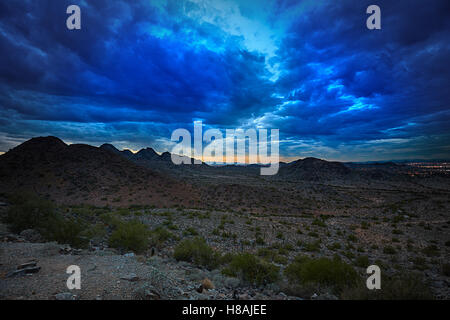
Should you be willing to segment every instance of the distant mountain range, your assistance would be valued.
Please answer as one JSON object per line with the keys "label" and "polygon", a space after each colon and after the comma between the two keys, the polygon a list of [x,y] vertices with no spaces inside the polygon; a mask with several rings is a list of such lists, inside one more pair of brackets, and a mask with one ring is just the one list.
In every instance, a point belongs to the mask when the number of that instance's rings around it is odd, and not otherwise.
{"label": "distant mountain range", "polygon": [[[111,144],[104,144],[99,147],[102,149],[120,155],[137,164],[154,169],[173,169],[178,166],[174,164],[171,159],[171,155],[169,152],[165,152],[160,155],[153,149],[148,147],[149,148],[142,149],[136,153],[133,153],[129,150],[124,150],[120,151]],[[194,159],[187,157],[181,157],[184,158],[184,163],[193,163]],[[202,166],[206,166],[206,164],[202,162]]]}
{"label": "distant mountain range", "polygon": [[260,165],[254,164],[245,166],[239,165],[211,166],[204,163],[200,165],[176,165],[172,163],[171,155],[168,151],[160,155],[151,148],[145,148],[136,153],[126,150],[121,151],[110,144],[95,147],[83,144],[74,144],[68,145],[56,137],[38,137],[25,142],[0,156],[0,193],[9,193],[24,190],[30,190],[65,203],[79,203],[86,202],[99,205],[106,201],[120,204],[141,203],[161,206],[175,204],[189,204],[202,202],[200,189],[203,183],[213,181],[216,185],[236,182],[248,179],[257,179],[251,181],[305,181],[316,183],[351,181],[364,184],[373,181],[409,181],[410,177],[406,173],[411,167],[393,162],[377,163],[347,163],[327,161],[315,158],[307,158],[287,163],[281,163],[277,176],[260,177]]}

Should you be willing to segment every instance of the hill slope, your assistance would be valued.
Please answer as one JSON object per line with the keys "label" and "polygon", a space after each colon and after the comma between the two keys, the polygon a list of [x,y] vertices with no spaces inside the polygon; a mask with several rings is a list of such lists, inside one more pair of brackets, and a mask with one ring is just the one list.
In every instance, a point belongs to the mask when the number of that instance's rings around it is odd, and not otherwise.
{"label": "hill slope", "polygon": [[115,204],[120,205],[131,204],[143,204],[161,206],[179,204],[186,204],[196,200],[191,186],[135,164],[123,156],[101,148],[80,144],[67,145],[57,137],[40,137],[29,140],[6,153],[0,157],[0,180],[4,183],[0,184],[0,193],[10,193],[25,190],[36,192],[58,202],[71,203],[89,203],[97,205]]}

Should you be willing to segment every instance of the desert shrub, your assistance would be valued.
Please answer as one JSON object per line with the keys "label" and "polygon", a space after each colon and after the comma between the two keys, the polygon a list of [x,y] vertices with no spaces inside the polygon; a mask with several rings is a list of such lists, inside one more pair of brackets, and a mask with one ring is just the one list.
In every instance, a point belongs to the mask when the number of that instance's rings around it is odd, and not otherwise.
{"label": "desert shrub", "polygon": [[304,256],[297,256],[294,261],[294,262],[287,266],[284,272],[288,279],[299,284],[305,284],[312,283],[321,286],[332,288],[337,291],[339,291],[348,286],[354,286],[359,277],[355,270],[350,266],[337,257],[332,259],[326,258],[321,258],[315,259]]}
{"label": "desert shrub", "polygon": [[151,246],[160,247],[162,244],[170,239],[178,239],[175,235],[162,226],[158,226],[150,232],[150,244]]}
{"label": "desert shrub", "polygon": [[100,220],[105,224],[113,228],[117,228],[122,222],[122,220],[112,212],[108,212],[100,215]]}
{"label": "desert shrub", "polygon": [[383,275],[382,272],[381,285],[381,289],[377,290],[369,290],[363,281],[358,286],[350,288],[345,288],[341,295],[341,298],[352,300],[429,300],[434,298],[428,286],[420,275],[415,273],[409,274],[408,273],[389,277]]}
{"label": "desert shrub", "polygon": [[98,223],[94,224],[89,227],[82,232],[82,235],[90,239],[101,238],[105,237],[107,233],[105,228],[102,224]]}
{"label": "desert shrub", "polygon": [[188,261],[200,266],[203,266],[209,269],[214,269],[219,265],[220,261],[220,254],[210,247],[203,238],[197,237],[196,238],[184,240],[178,244],[174,251],[174,256],[176,260],[181,261]]}
{"label": "desert shrub", "polygon": [[414,267],[415,269],[423,271],[423,270],[427,269],[427,260],[425,258],[421,257],[416,257],[409,260],[414,264]]}
{"label": "desert shrub", "polygon": [[125,208],[119,208],[118,210],[117,208],[116,214],[120,215],[121,216],[127,216],[131,215],[131,211],[129,209]]}
{"label": "desert shrub", "polygon": [[321,247],[320,245],[320,241],[317,241],[313,242],[306,243],[303,245],[303,249],[306,251],[311,252],[319,252]]}
{"label": "desert shrub", "polygon": [[334,250],[332,251],[336,250],[341,249],[341,244],[337,242],[336,242],[326,247],[330,250]]}
{"label": "desert shrub", "polygon": [[260,248],[257,253],[258,256],[263,258],[267,260],[274,260],[272,259],[276,256],[276,252],[274,250],[267,248]]}
{"label": "desert shrub", "polygon": [[316,225],[320,227],[326,227],[326,223],[323,221],[317,218],[315,218],[312,223],[312,225]]}
{"label": "desert shrub", "polygon": [[366,268],[369,266],[369,258],[366,256],[358,256],[355,260],[355,264],[357,267]]}
{"label": "desert shrub", "polygon": [[302,297],[302,298],[306,299],[310,299],[310,298],[313,294],[317,294],[317,286],[313,283],[308,283],[304,284],[294,283],[290,281],[284,281],[279,283],[280,286],[280,290],[284,293],[290,296]]}
{"label": "desert shrub", "polygon": [[36,229],[47,241],[56,241],[60,243],[67,244],[79,248],[87,246],[88,240],[82,237],[81,234],[85,227],[82,221],[78,219],[67,218],[57,211],[53,203],[47,200],[39,198],[36,194],[24,193],[10,197],[12,205],[8,211],[5,219],[12,231],[18,233],[26,229]]}
{"label": "desert shrub", "polygon": [[[257,255],[266,261],[270,262],[274,262],[278,264],[286,264],[288,263],[288,259],[282,255],[277,253],[275,250],[267,248],[262,248],[258,250]],[[282,249],[282,251],[287,250],[283,248],[279,248],[279,250]]]}
{"label": "desert shrub", "polygon": [[260,236],[258,236],[255,241],[256,244],[259,245],[264,245],[265,243],[264,239]]}
{"label": "desert shrub", "polygon": [[88,206],[79,206],[71,208],[71,212],[72,214],[78,216],[76,217],[88,218],[92,217],[94,214],[92,208]]}
{"label": "desert shrub", "polygon": [[422,249],[422,251],[425,255],[429,257],[438,256],[440,255],[438,247],[436,245],[432,244],[433,245],[428,245],[428,246]]}
{"label": "desert shrub", "polygon": [[196,229],[192,227],[188,227],[183,233],[183,235],[187,236],[190,235],[197,236],[199,234],[197,230]]}
{"label": "desert shrub", "polygon": [[271,283],[277,281],[279,278],[279,268],[271,263],[264,261],[249,253],[243,253],[234,256],[228,267],[224,268],[222,272],[226,275],[236,277],[238,277],[242,280],[248,283],[253,284],[261,285]]}
{"label": "desert shrub", "polygon": [[396,252],[395,248],[394,248],[391,246],[385,246],[383,249],[383,253],[386,254],[396,254]]}
{"label": "desert shrub", "polygon": [[179,229],[177,225],[174,224],[172,220],[169,220],[165,222],[164,225],[170,230],[177,230]]}
{"label": "desert shrub", "polygon": [[139,221],[133,220],[134,221],[124,222],[120,223],[111,235],[109,239],[109,243],[111,247],[118,248],[122,250],[130,250],[139,253],[144,251],[147,249],[149,241],[148,242],[149,233],[146,226]]}
{"label": "desert shrub", "polygon": [[220,263],[218,264],[224,265],[229,264],[232,260],[234,256],[234,254],[232,253],[225,253],[227,254],[223,254],[220,258]]}
{"label": "desert shrub", "polygon": [[276,255],[273,259],[273,261],[274,263],[286,265],[288,263],[288,259],[284,256],[280,255]]}
{"label": "desert shrub", "polygon": [[342,255],[351,260],[352,259],[356,256],[355,255],[352,251],[348,250],[347,251],[343,251],[342,254]]}
{"label": "desert shrub", "polygon": [[281,255],[287,255],[289,250],[284,247],[285,246],[280,246],[278,249],[278,253]]}
{"label": "desert shrub", "polygon": [[5,219],[5,222],[9,224],[10,229],[14,232],[19,233],[26,229],[35,229],[41,231],[46,228],[48,221],[54,219],[56,216],[55,208],[52,202],[40,198],[34,194],[24,192],[10,197],[11,206],[7,212]]}
{"label": "desert shrub", "polygon": [[65,218],[59,215],[57,215],[52,218],[48,220],[46,226],[40,230],[41,234],[48,240],[52,241],[56,241],[63,244],[68,244],[76,248],[84,248],[88,246],[89,240],[87,237],[83,237],[82,234],[86,227],[84,222],[79,219]]}

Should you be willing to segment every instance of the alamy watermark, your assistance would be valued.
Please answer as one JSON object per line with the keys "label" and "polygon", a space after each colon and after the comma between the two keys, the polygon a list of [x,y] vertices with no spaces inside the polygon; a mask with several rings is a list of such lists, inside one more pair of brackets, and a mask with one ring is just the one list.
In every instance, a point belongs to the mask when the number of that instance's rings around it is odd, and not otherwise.
{"label": "alamy watermark", "polygon": [[79,266],[77,265],[71,265],[66,269],[66,273],[70,275],[66,281],[66,285],[69,290],[77,289],[81,289],[81,270]]}
{"label": "alamy watermark", "polygon": [[[69,16],[66,20],[67,29],[72,30],[81,30],[81,8],[77,5],[71,5],[67,7],[66,12]],[[366,25],[369,30],[377,30],[381,29],[381,8],[377,5],[369,5],[366,10],[366,14],[370,14],[366,21]]]}
{"label": "alamy watermark", "polygon": [[[208,162],[218,164],[261,164],[260,175],[274,175],[278,173],[279,167],[279,129],[270,129],[270,145],[268,142],[268,129],[262,129],[225,129],[225,137],[220,129],[208,129],[203,134],[203,125],[201,121],[194,121],[194,130],[193,149],[191,133],[186,129],[181,128],[174,130],[170,139],[174,142],[178,142],[173,148],[171,154],[172,162],[177,165],[184,164],[192,164],[191,158],[194,158],[194,164],[200,164],[204,162]],[[270,155],[268,154],[270,146]]]}

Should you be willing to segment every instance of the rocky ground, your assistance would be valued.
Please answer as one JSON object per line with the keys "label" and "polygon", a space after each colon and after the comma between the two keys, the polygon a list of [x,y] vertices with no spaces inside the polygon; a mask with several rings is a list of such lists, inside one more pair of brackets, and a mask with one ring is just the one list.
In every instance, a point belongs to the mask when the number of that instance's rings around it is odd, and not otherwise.
{"label": "rocky ground", "polygon": [[[27,230],[18,235],[11,233],[5,224],[0,227],[0,298],[5,299],[308,299],[312,298],[327,299],[338,298],[325,288],[299,293],[285,290],[287,280],[282,277],[280,281],[263,286],[250,286],[240,279],[223,275],[220,268],[208,270],[187,262],[174,260],[173,250],[182,240],[200,236],[206,239],[208,245],[222,254],[248,252],[267,260],[280,268],[280,274],[299,254],[314,257],[332,257],[336,255],[352,266],[363,276],[368,265],[377,263],[385,275],[416,272],[424,277],[435,298],[450,299],[450,285],[448,266],[450,254],[449,210],[444,193],[430,194],[420,197],[413,193],[385,190],[367,192],[360,190],[351,195],[359,200],[356,205],[340,207],[332,210],[320,206],[326,200],[318,200],[319,206],[302,214],[284,212],[270,213],[266,212],[201,210],[197,209],[133,207],[118,209],[87,207],[66,207],[62,209],[67,215],[88,217],[92,224],[105,226],[105,214],[123,221],[139,220],[150,230],[162,228],[174,236],[139,255],[108,247],[109,227],[97,236],[93,235],[88,249],[77,250],[55,243],[43,242],[42,237],[33,230]],[[82,276],[82,289],[69,292],[66,286],[66,268],[70,265],[80,265]],[[9,276],[18,266],[34,260],[39,271],[35,273]],[[336,193],[336,200],[346,195]]]}
{"label": "rocky ground", "polygon": [[[224,276],[217,270],[210,271],[197,268],[186,262],[178,262],[172,258],[156,255],[152,257],[130,253],[121,255],[113,250],[90,251],[86,250],[73,250],[55,243],[30,243],[19,237],[3,233],[3,239],[8,236],[8,241],[0,242],[0,299],[56,299],[61,300],[84,299],[90,300],[143,299],[186,299],[190,300],[221,299],[299,299],[295,297],[289,297],[281,292],[269,287],[263,288],[251,288],[241,287],[238,279]],[[78,265],[81,270],[81,290],[67,290],[66,282],[69,275],[65,271],[69,265]],[[41,269],[35,273],[10,276],[10,272],[15,270],[19,265],[33,261]]]}

